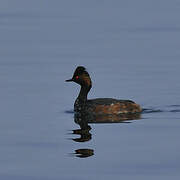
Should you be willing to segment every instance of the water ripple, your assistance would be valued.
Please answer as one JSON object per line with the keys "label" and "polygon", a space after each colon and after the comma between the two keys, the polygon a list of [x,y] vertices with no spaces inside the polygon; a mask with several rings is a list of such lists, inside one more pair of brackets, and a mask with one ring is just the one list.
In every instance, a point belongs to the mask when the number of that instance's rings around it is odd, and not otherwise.
{"label": "water ripple", "polygon": [[160,108],[143,108],[142,114],[143,113],[153,113],[168,112],[180,112],[180,105],[167,105],[169,106],[165,106]]}

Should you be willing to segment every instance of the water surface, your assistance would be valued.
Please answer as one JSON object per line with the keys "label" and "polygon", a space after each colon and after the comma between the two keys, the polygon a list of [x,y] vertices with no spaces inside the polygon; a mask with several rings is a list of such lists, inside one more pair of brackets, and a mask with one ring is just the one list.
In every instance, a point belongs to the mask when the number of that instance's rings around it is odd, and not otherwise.
{"label": "water surface", "polygon": [[[179,82],[180,56],[180,24],[179,20],[180,14],[180,3],[175,0],[169,1],[163,0],[145,2],[141,0],[133,1],[63,1],[30,1],[12,0],[8,1],[2,0],[0,4],[0,111],[0,162],[1,166],[0,173],[0,179],[7,180],[26,180],[93,179],[157,179],[169,179],[178,180],[180,176],[180,158],[179,154],[180,148],[179,134],[180,122],[180,86]],[[73,104],[79,90],[78,85],[63,82],[70,77],[77,65],[84,65],[88,70],[93,80],[93,86],[88,98],[105,97],[134,100],[145,109],[140,119],[121,123],[92,123],[88,125],[92,128],[84,133],[79,132],[79,125],[74,122],[74,117],[72,112]]]}

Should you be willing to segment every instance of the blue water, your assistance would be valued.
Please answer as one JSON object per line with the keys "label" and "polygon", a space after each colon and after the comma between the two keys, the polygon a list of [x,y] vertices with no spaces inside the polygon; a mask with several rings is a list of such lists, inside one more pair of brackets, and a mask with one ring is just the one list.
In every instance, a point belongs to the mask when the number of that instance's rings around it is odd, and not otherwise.
{"label": "blue water", "polygon": [[[170,1],[162,0],[145,1],[141,0],[111,1],[88,1],[76,0],[63,1],[33,0],[29,1],[17,0],[1,0],[0,5],[0,143],[0,179],[7,180],[31,180],[108,179],[149,179],[178,180],[180,176],[180,130],[180,85],[179,81],[180,73],[180,20],[180,2],[175,0]],[[145,110],[140,119],[131,121],[127,123],[90,124],[91,129],[87,134],[85,142],[78,142],[79,135],[72,131],[79,129],[79,125],[75,123],[72,111],[74,101],[77,96],[79,89],[78,85],[71,83],[65,83],[64,80],[70,78],[77,65],[86,66],[93,80],[93,87],[89,94],[89,98],[108,97],[133,100],[140,104]],[[88,157],[80,158],[79,152],[87,152]]]}

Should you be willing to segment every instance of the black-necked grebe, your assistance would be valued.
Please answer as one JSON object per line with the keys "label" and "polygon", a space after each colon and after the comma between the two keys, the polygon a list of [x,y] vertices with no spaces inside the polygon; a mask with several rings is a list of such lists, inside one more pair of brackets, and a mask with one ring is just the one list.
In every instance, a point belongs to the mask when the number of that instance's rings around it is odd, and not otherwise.
{"label": "black-necked grebe", "polygon": [[79,65],[76,69],[72,78],[68,80],[65,81],[67,82],[71,82],[71,81],[75,82],[81,86],[80,92],[74,104],[74,111],[77,112],[87,112],[89,113],[102,115],[103,114],[117,114],[115,115],[121,114],[134,113],[138,113],[142,112],[142,108],[137,104],[134,102],[130,100],[120,100],[109,98],[102,98],[92,99],[88,100],[87,97],[88,93],[90,90],[92,86],[91,78],[85,68],[86,67],[80,66]]}

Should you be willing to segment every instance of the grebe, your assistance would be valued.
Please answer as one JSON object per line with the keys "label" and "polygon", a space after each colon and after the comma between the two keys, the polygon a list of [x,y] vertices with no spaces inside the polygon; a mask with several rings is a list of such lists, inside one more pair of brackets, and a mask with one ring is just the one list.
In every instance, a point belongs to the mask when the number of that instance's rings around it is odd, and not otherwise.
{"label": "grebe", "polygon": [[108,115],[113,114],[111,115],[126,114],[141,113],[142,109],[139,105],[134,102],[130,100],[121,100],[110,98],[87,99],[88,92],[89,92],[92,86],[91,78],[90,78],[89,74],[86,70],[86,68],[82,66],[78,66],[75,71],[72,78],[68,80],[65,81],[68,82],[74,82],[80,85],[81,87],[80,92],[74,104],[74,110],[76,114],[76,112],[91,113],[97,115]]}

